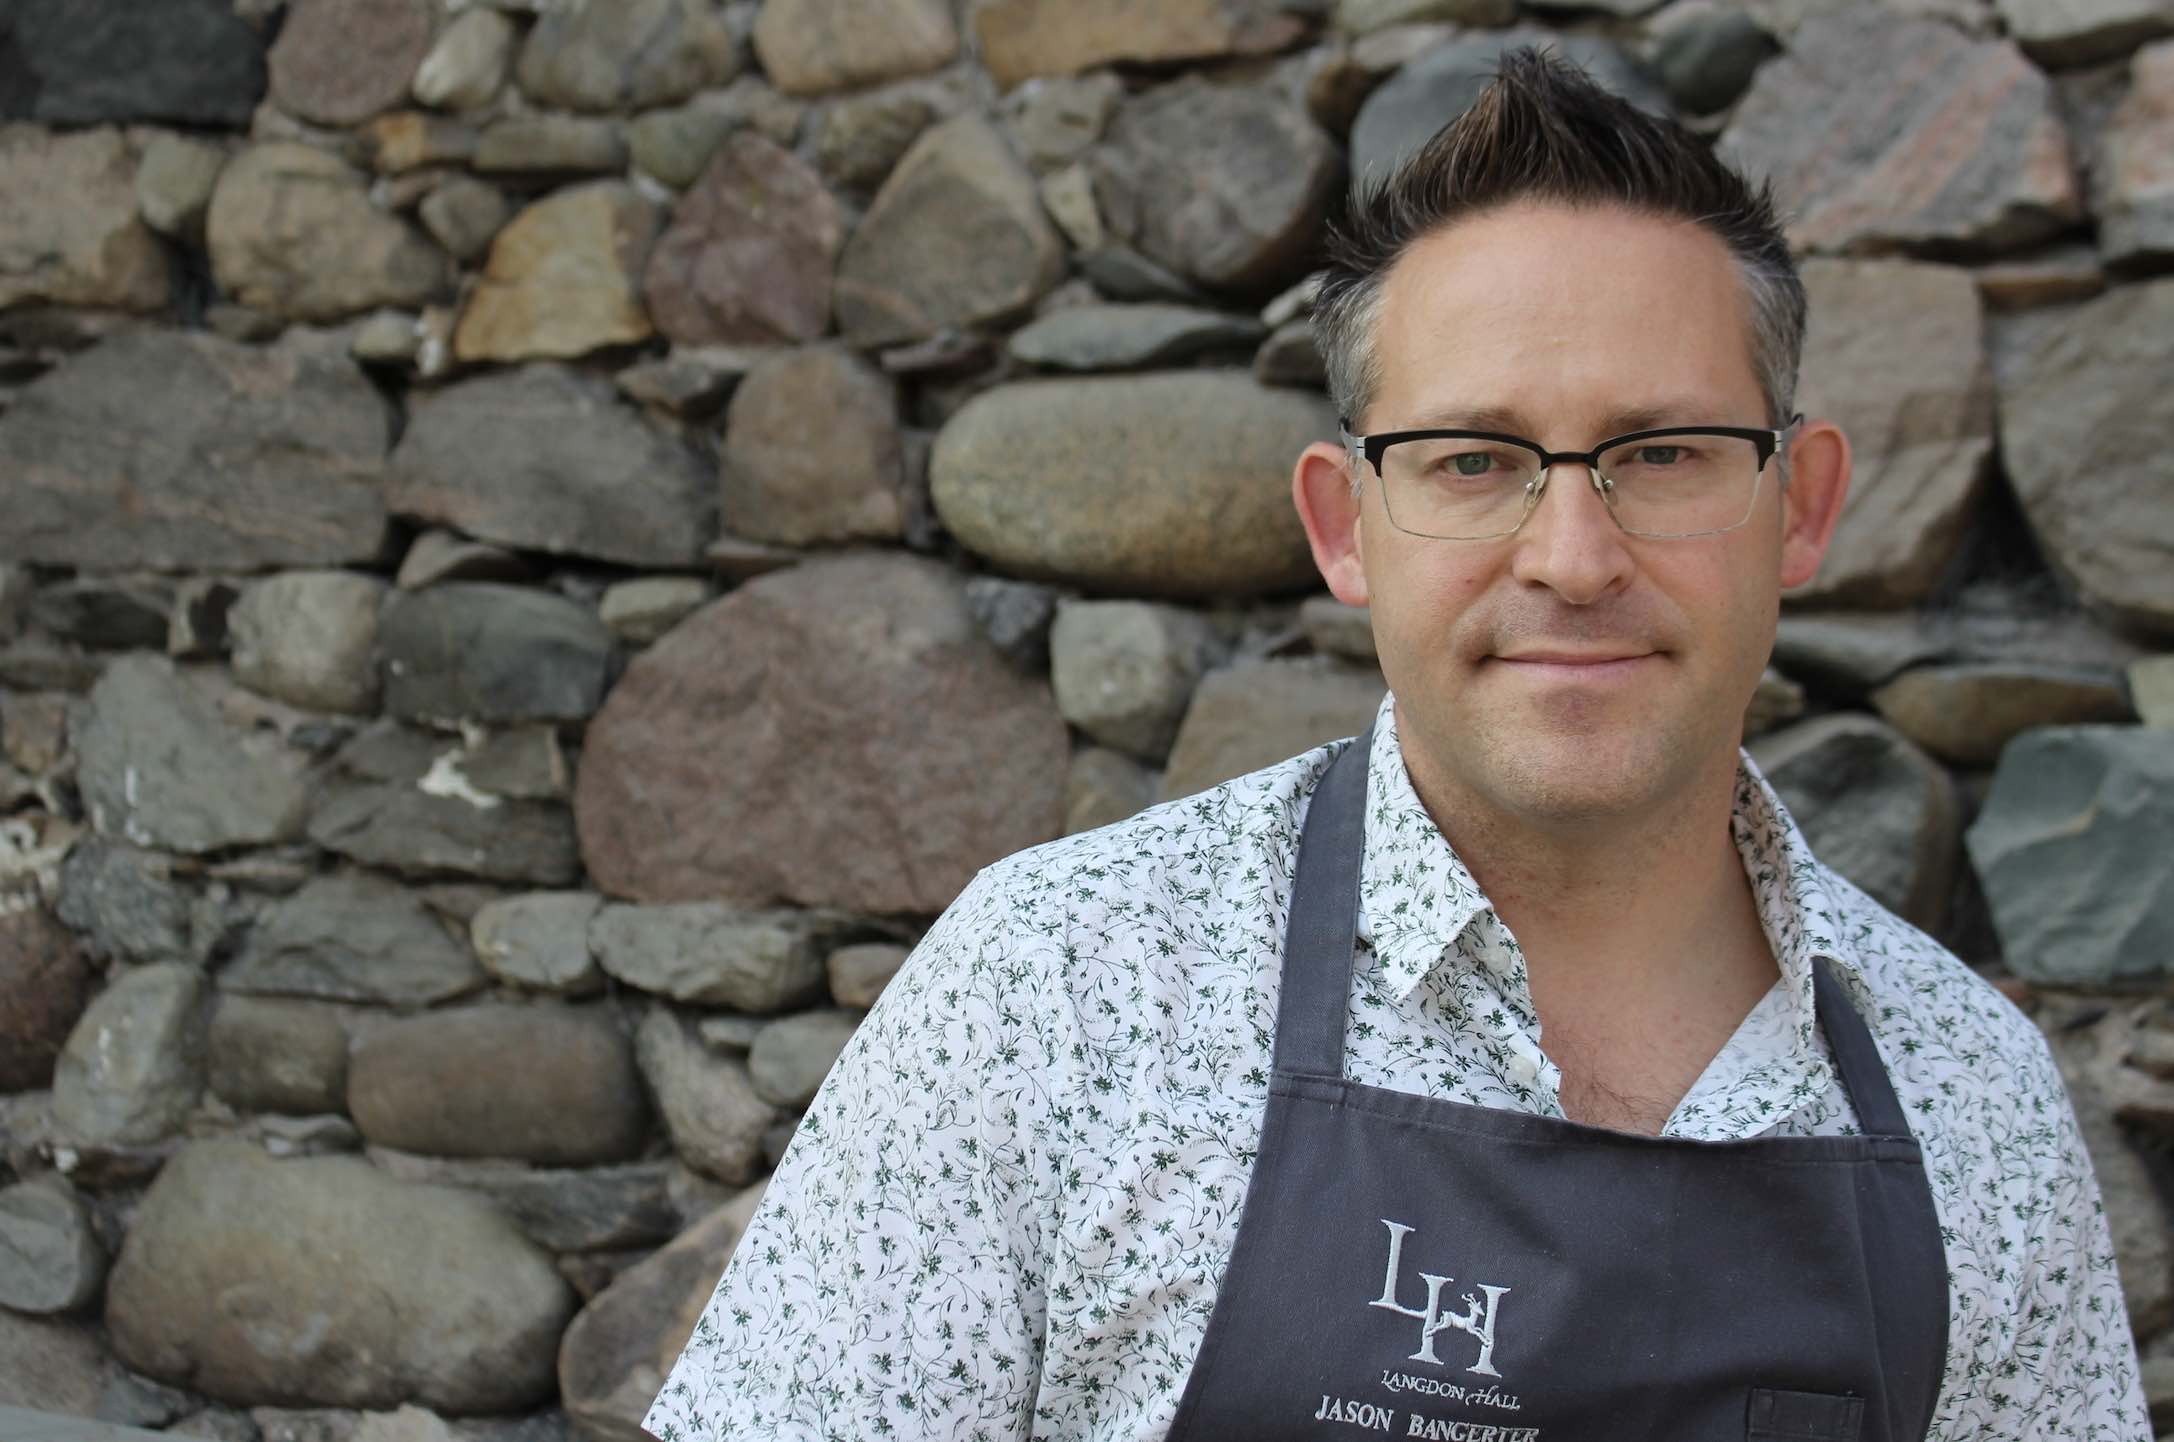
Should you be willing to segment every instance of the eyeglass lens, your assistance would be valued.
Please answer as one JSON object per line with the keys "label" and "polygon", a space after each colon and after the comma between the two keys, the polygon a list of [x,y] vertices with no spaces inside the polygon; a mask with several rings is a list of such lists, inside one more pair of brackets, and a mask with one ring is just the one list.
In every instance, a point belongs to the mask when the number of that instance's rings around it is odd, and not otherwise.
{"label": "eyeglass lens", "polygon": [[[1479,539],[1515,530],[1531,504],[1541,467],[1539,454],[1518,445],[1472,438],[1425,437],[1394,441],[1383,449],[1379,468],[1390,518],[1401,530],[1447,539]],[[1621,527],[1645,535],[1686,535],[1731,528],[1749,517],[1761,464],[1758,443],[1739,437],[1686,434],[1642,438],[1602,451],[1597,469],[1607,483],[1603,490]]]}

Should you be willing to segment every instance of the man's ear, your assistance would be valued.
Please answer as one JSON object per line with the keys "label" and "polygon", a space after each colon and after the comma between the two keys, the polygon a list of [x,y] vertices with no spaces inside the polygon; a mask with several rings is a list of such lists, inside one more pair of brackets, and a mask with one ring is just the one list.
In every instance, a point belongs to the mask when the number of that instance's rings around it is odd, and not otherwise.
{"label": "man's ear", "polygon": [[1828,548],[1843,508],[1851,473],[1851,453],[1845,433],[1830,421],[1809,421],[1800,425],[1790,445],[1789,482],[1783,493],[1783,528],[1780,582],[1784,588],[1804,585],[1811,580]]}
{"label": "man's ear", "polygon": [[1353,494],[1346,453],[1341,447],[1321,441],[1307,447],[1296,463],[1292,484],[1294,504],[1304,525],[1316,564],[1333,595],[1353,607],[1369,604],[1359,529],[1360,498]]}

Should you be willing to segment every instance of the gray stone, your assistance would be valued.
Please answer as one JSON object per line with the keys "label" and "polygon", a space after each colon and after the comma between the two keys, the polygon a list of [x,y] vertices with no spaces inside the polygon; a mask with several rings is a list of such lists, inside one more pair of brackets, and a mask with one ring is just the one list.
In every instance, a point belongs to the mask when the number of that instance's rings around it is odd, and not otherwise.
{"label": "gray stone", "polygon": [[672,1163],[657,1161],[586,1167],[576,1170],[534,1167],[515,1161],[455,1159],[414,1155],[373,1147],[368,1155],[375,1166],[403,1180],[460,1188],[491,1200],[528,1238],[558,1254],[650,1245],[669,1239],[678,1227],[678,1213],[668,1194]]}
{"label": "gray stone", "polygon": [[825,181],[845,192],[866,194],[878,188],[916,138],[939,116],[933,99],[918,89],[891,88],[867,94],[842,97],[824,111],[815,136],[815,167]]}
{"label": "gray stone", "polygon": [[[482,255],[511,215],[511,206],[504,194],[492,185],[469,177],[457,176],[434,188],[419,204],[417,214],[427,232],[456,260],[467,263]],[[489,14],[482,11],[470,11],[469,16]]]}
{"label": "gray stone", "polygon": [[589,945],[606,973],[630,985],[683,1002],[726,1007],[749,1013],[772,1013],[805,1004],[822,993],[825,955],[862,928],[849,918],[801,909],[746,909],[715,901],[656,905],[608,905],[596,914],[588,930]]}
{"label": "gray stone", "polygon": [[654,330],[638,296],[639,278],[662,215],[653,204],[625,182],[608,180],[561,189],[529,205],[495,236],[483,275],[468,299],[454,333],[454,356],[464,362],[579,357],[597,349],[645,341]]}
{"label": "gray stone", "polygon": [[56,770],[72,757],[67,733],[70,722],[71,703],[65,695],[49,693],[10,693],[0,694],[0,755],[31,776],[41,776]]}
{"label": "gray stone", "polygon": [[1786,613],[1780,620],[1773,656],[1776,664],[1789,674],[1816,685],[1851,696],[1861,696],[1914,665],[1951,656],[1952,646],[1921,614],[1897,614],[1807,611]]}
{"label": "gray stone", "polygon": [[648,111],[634,118],[628,125],[627,138],[631,160],[638,169],[677,190],[693,185],[726,137],[743,126],[743,119],[703,97],[683,106]]}
{"label": "gray stone", "polygon": [[402,560],[395,584],[402,590],[418,590],[447,580],[480,580],[518,582],[534,579],[533,571],[525,560],[501,548],[467,540],[451,532],[435,528],[419,534]]}
{"label": "gray stone", "polygon": [[88,1416],[94,1409],[111,1361],[106,1356],[101,1330],[94,1322],[28,1317],[0,1307],[0,1396],[10,1404],[65,1415]]}
{"label": "gray stone", "polygon": [[1973,275],[1989,311],[2014,311],[2092,298],[2106,290],[2107,278],[2100,250],[2090,244],[2072,243],[2055,245],[2013,257],[2000,259],[1977,269]]}
{"label": "gray stone", "polygon": [[34,633],[0,649],[0,685],[23,690],[81,693],[92,689],[104,669],[105,658],[88,656],[78,648],[65,646],[49,638]]}
{"label": "gray stone", "polygon": [[226,0],[108,0],[98,4],[20,3],[10,7],[10,77],[0,89],[0,120],[26,118],[48,125],[82,125],[113,121],[156,121],[204,127],[244,127],[265,90],[263,41]]}
{"label": "gray stone", "polygon": [[611,1009],[537,1001],[531,1004],[466,1006],[393,1021],[360,1038],[353,1049],[348,1074],[347,1106],[366,1139],[376,1145],[445,1157],[508,1157],[548,1166],[576,1166],[628,1160],[638,1153],[646,1137],[648,1114],[631,1047]]}
{"label": "gray stone", "polygon": [[173,1134],[194,1107],[203,1088],[204,1042],[201,1008],[203,975],[181,964],[158,963],[126,972],[101,991],[79,1019],[56,1065],[53,1089],[54,1119],[62,1131],[78,1142],[95,1146],[134,1146],[157,1142]]}
{"label": "gray stone", "polygon": [[737,53],[724,15],[705,0],[622,0],[613,4],[569,6],[543,10],[522,49],[515,74],[522,90],[534,100],[579,110],[598,111],[642,109],[684,99],[696,91],[728,80],[737,68]]}
{"label": "gray stone", "polygon": [[[2138,50],[2131,61],[2129,89],[2101,132],[2092,172],[2095,206],[2099,219],[2099,247],[2107,264],[2136,268],[2160,265],[2174,255],[2174,140],[2174,41],[2163,41]],[[2162,4],[2153,6],[2163,26],[2174,23],[2174,13]]]}
{"label": "gray stone", "polygon": [[2156,727],[2174,727],[2174,655],[2161,655],[2135,661],[2126,668],[2126,677],[2134,708],[2144,724]]}
{"label": "gray stone", "polygon": [[406,719],[445,722],[471,720],[491,723],[585,719],[601,704],[612,664],[612,638],[589,608],[541,591],[486,583],[446,583],[421,591],[397,592],[381,614],[380,631],[387,712]]}
{"label": "gray stone", "polygon": [[166,645],[168,655],[178,660],[211,660],[227,654],[227,615],[240,593],[239,586],[223,577],[184,577],[176,586]]}
{"label": "gray stone", "polygon": [[376,477],[390,439],[387,410],[362,373],[344,356],[294,347],[246,348],[206,335],[148,331],[117,336],[60,366],[21,391],[0,418],[0,451],[10,458],[10,505],[0,528],[0,556],[97,571],[249,569],[372,560],[382,545],[386,525]]}
{"label": "gray stone", "polygon": [[378,609],[387,588],[378,578],[347,571],[297,571],[268,578],[248,585],[228,616],[234,675],[243,685],[294,705],[329,711],[367,714],[375,710],[379,690],[375,658]]}
{"label": "gray stone", "polygon": [[1065,833],[1070,835],[1122,821],[1155,802],[1160,779],[1158,773],[1121,752],[1092,746],[1076,750],[1067,777]]}
{"label": "gray stone", "polygon": [[2133,715],[2117,678],[2105,673],[2043,667],[1978,663],[1924,667],[1906,671],[1873,693],[1871,700],[1885,719],[1932,754],[1953,763],[1976,766],[1994,763],[2012,738],[2035,727],[2128,721]]}
{"label": "gray stone", "polygon": [[1320,390],[1327,388],[1326,364],[1315,341],[1310,321],[1302,319],[1287,322],[1276,329],[1261,345],[1254,356],[1253,370],[1256,380],[1265,385],[1304,387]]}
{"label": "gray stone", "polygon": [[[1057,833],[1065,731],[1042,681],[1016,673],[975,626],[957,576],[932,562],[898,555],[863,554],[813,560],[751,581],[690,617],[633,661],[588,731],[575,794],[584,860],[600,890],[654,902],[715,898],[758,906],[781,900],[871,914],[940,912],[982,865]],[[840,827],[809,828],[808,816],[844,817]],[[793,760],[813,754],[826,760],[812,768]]]}
{"label": "gray stone", "polygon": [[[1796,31],[1783,55],[1759,70],[1720,143],[1723,156],[1753,177],[1768,179],[1793,218],[1787,234],[1798,249],[1867,252],[1909,247],[2004,249],[2035,242],[2067,228],[2083,213],[2065,135],[2049,83],[2007,40],[1976,40],[1937,20],[1896,16],[1885,6],[1860,1],[1817,8]],[[1979,143],[1960,147],[1938,143],[1941,136],[1980,136]]]}
{"label": "gray stone", "polygon": [[1743,732],[1745,737],[1757,736],[1801,717],[1806,709],[1806,695],[1803,687],[1769,665],[1761,675],[1745,714]]}
{"label": "gray stone", "polygon": [[474,951],[484,967],[500,980],[541,991],[576,996],[600,990],[604,981],[588,943],[589,927],[603,899],[590,891],[513,896],[484,905],[472,919],[470,934]]}
{"label": "gray stone", "polygon": [[453,527],[485,542],[643,566],[687,565],[695,562],[714,529],[714,499],[700,467],[683,442],[647,425],[617,398],[608,381],[557,365],[534,364],[457,383],[418,404],[394,454],[386,504],[397,513]]}
{"label": "gray stone", "polygon": [[1044,208],[1076,251],[1093,252],[1110,244],[1110,238],[1095,195],[1092,173],[1085,163],[1076,163],[1040,178],[1038,188]]}
{"label": "gray stone", "polygon": [[1113,232],[1152,259],[1205,286],[1236,292],[1272,292],[1291,282],[1308,263],[1343,171],[1337,147],[1306,113],[1269,92],[1187,79],[1151,91],[1121,107],[1093,158],[1100,207]]}
{"label": "gray stone", "polygon": [[2158,0],[2034,0],[1994,0],[2005,29],[2032,59],[2049,68],[2081,66],[2123,57],[2143,43],[2174,31],[2174,13]]}
{"label": "gray stone", "polygon": [[2151,727],[2065,726],[2026,731],[2005,749],[1984,806],[1966,838],[2010,967],[2027,979],[2057,985],[2152,981],[2167,973],[2174,950],[2174,735]]}
{"label": "gray stone", "polygon": [[98,986],[99,976],[67,930],[26,891],[0,890],[0,1010],[0,1094],[48,1086],[63,1046]]}
{"label": "gray stone", "polygon": [[1089,304],[1052,312],[1013,333],[1006,346],[1012,356],[1023,363],[1070,371],[1123,370],[1176,363],[1219,351],[1248,350],[1261,340],[1264,330],[1253,318],[1188,307],[1153,303],[1132,305]]}
{"label": "gray stone", "polygon": [[2164,1327],[2174,1312],[2174,1221],[2148,1164],[2128,1140],[2114,1118],[2105,1057],[2095,1055],[2108,1036],[2104,1028],[2078,1027],[2050,1032],[2048,1040],[2076,1114],[2081,1140],[2089,1154],[2117,1264],[2123,1297],[2134,1334],[2148,1336]]}
{"label": "gray stone", "polygon": [[494,97],[505,80],[515,34],[514,24],[503,15],[487,8],[474,8],[457,15],[438,34],[416,69],[410,90],[418,103],[442,109],[463,110],[484,106]]}
{"label": "gray stone", "polygon": [[949,8],[939,0],[764,0],[752,33],[753,48],[764,70],[778,89],[793,96],[864,87],[877,82],[931,71],[949,62],[958,53],[959,39]]}
{"label": "gray stone", "polygon": [[414,364],[423,349],[423,335],[416,316],[400,311],[380,311],[364,319],[354,330],[349,349],[351,355],[363,365],[404,366]]}
{"label": "gray stone", "polygon": [[2074,581],[2090,604],[2127,626],[2174,633],[2174,492],[2156,482],[2165,462],[2158,438],[2174,423],[2174,395],[2154,379],[2174,358],[2174,278],[2121,287],[2081,306],[2034,311],[2004,319],[1995,332],[1995,365],[2000,391],[2000,439],[2007,471],[2049,562]]}
{"label": "gray stone", "polygon": [[746,1063],[738,1058],[713,1055],[668,1008],[654,1008],[637,1031],[636,1047],[641,1069],[678,1157],[693,1169],[730,1185],[742,1185],[756,1177],[762,1161],[762,1138],[778,1113],[754,1091]]}
{"label": "gray stone", "polygon": [[615,120],[550,113],[513,114],[489,123],[479,138],[473,164],[479,172],[512,176],[562,177],[589,174],[613,174],[626,168],[630,154],[625,133]]}
{"label": "gray stone", "polygon": [[426,0],[292,0],[268,57],[272,100],[286,112],[321,126],[354,126],[400,103],[432,41],[435,7]]}
{"label": "gray stone", "polygon": [[1802,268],[1810,309],[1798,405],[1803,412],[1837,420],[1853,440],[1852,474],[1841,520],[1817,578],[1790,594],[1792,600],[1895,607],[1925,599],[1955,557],[1975,507],[1993,450],[1993,389],[1984,346],[1981,302],[1968,270],[1897,260],[1854,261],[1811,259]]}
{"label": "gray stone", "polygon": [[605,591],[598,605],[599,618],[615,637],[630,645],[648,645],[659,639],[682,619],[711,598],[711,586],[700,577],[674,576],[651,576],[615,583]]}
{"label": "gray stone", "polygon": [[1275,0],[1107,0],[1087,6],[1068,0],[993,0],[975,8],[972,17],[983,63],[1001,87],[1008,90],[1033,77],[1071,75],[1120,61],[1161,65],[1176,61],[1273,54],[1291,47],[1308,29],[1302,10],[1318,10],[1319,6],[1295,6]]}
{"label": "gray stone", "polygon": [[162,648],[167,637],[173,597],[171,587],[161,582],[99,577],[57,582],[35,591],[24,608],[25,619],[58,639],[97,649]]}
{"label": "gray stone", "polygon": [[183,136],[161,132],[146,144],[133,181],[139,209],[147,225],[163,234],[191,243],[199,243],[212,192],[227,155],[223,148]]}
{"label": "gray stone", "polygon": [[241,1405],[271,1401],[385,1409],[412,1400],[449,1413],[520,1410],[550,1397],[557,1342],[574,1309],[572,1296],[546,1256],[487,1203],[454,1191],[391,1181],[357,1158],[333,1157],[274,1162],[246,1144],[214,1142],[189,1147],[168,1163],[144,1200],[109,1281],[106,1317],[118,1355],[139,1371]]}
{"label": "gray stone", "polygon": [[749,370],[774,350],[769,346],[680,348],[665,356],[636,362],[615,373],[614,382],[621,394],[645,407],[689,420],[707,420],[715,416]]}
{"label": "gray stone", "polygon": [[780,1018],[764,1027],[755,1040],[748,1056],[749,1075],[756,1094],[769,1103],[790,1112],[802,1111],[811,1103],[823,1080],[854,1033],[862,1014],[856,1010],[822,1009]]}
{"label": "gray stone", "polygon": [[[888,942],[861,942],[835,949],[826,960],[831,995],[840,1007],[864,1009],[872,1006],[910,954],[906,946]],[[706,1029],[703,1034],[705,1042],[715,1043]]]}
{"label": "gray stone", "polygon": [[101,1391],[96,1414],[99,1420],[127,1427],[165,1428],[181,1416],[200,1406],[200,1399],[178,1388],[167,1387],[115,1363]]}
{"label": "gray stone", "polygon": [[883,346],[933,335],[943,330],[1002,322],[1025,311],[1064,276],[1063,247],[1043,210],[1034,180],[990,123],[968,112],[924,131],[897,165],[842,249],[834,286],[839,329],[856,348]]}
{"label": "gray stone", "polygon": [[1715,0],[1687,0],[1671,6],[1653,21],[1652,65],[1672,101],[1689,112],[1706,115],[1724,109],[1745,91],[1758,67],[1779,51],[1775,39],[1750,16]]}
{"label": "gray stone", "polygon": [[229,994],[220,998],[209,1027],[207,1076],[211,1092],[239,1111],[307,1115],[344,1112],[349,1048],[347,1029],[337,1007],[320,1002]]}
{"label": "gray stone", "polygon": [[1101,295],[1116,301],[1197,303],[1201,298],[1200,293],[1182,278],[1127,246],[1112,243],[1082,257],[1080,262],[1083,273]]}
{"label": "gray stone", "polygon": [[0,123],[0,191],[27,200],[9,206],[0,220],[0,310],[30,303],[114,308],[134,312],[153,312],[166,305],[170,288],[168,264],[156,237],[139,217],[130,156],[121,135],[110,128],[68,135]]}
{"label": "gray stone", "polygon": [[189,960],[195,950],[192,940],[192,909],[189,896],[175,884],[165,857],[88,837],[72,847],[60,870],[59,918],[81,936],[89,953],[96,958],[134,963]]}
{"label": "gray stone", "polygon": [[1124,92],[1123,83],[1114,75],[1104,72],[1089,75],[1053,77],[1019,87],[1006,97],[1001,108],[1002,123],[1016,148],[1034,174],[1045,176],[1074,164],[1100,139]]}
{"label": "gray stone", "polygon": [[1401,25],[1448,23],[1486,28],[1508,25],[1516,18],[1517,7],[1513,0],[1337,0],[1335,7],[1336,29],[1349,35],[1362,35]]}
{"label": "gray stone", "polygon": [[377,209],[369,199],[366,177],[329,153],[296,142],[255,145],[236,156],[222,169],[206,215],[206,240],[219,290],[236,303],[294,320],[329,321],[383,307],[414,308],[434,299],[449,288],[450,268],[443,253],[405,221]]}
{"label": "gray stone", "polygon": [[1060,715],[1096,741],[1156,764],[1166,757],[1195,686],[1221,650],[1213,625],[1197,612],[1139,601],[1066,601],[1059,608],[1050,638],[1053,692]]}
{"label": "gray stone", "polygon": [[705,1016],[696,1025],[697,1034],[705,1047],[719,1055],[745,1058],[752,1048],[756,1038],[770,1022],[761,1017],[732,1014]]}
{"label": "gray stone", "polygon": [[1047,669],[1048,641],[1060,594],[1052,587],[995,576],[974,576],[965,583],[965,598],[973,618],[995,647],[1022,672],[1036,673]]}
{"label": "gray stone", "polygon": [[1320,658],[1247,662],[1210,673],[1197,688],[1171,753],[1160,789],[1161,800],[1190,795],[1327,742],[1363,732],[1371,723],[1386,687],[1378,671]]}
{"label": "gray stone", "polygon": [[652,249],[643,278],[643,299],[660,332],[680,344],[756,344],[813,340],[829,329],[832,305],[832,266],[846,235],[844,214],[817,174],[786,150],[750,131],[724,137],[698,180],[678,200],[672,220]]}
{"label": "gray stone", "polygon": [[1352,127],[1350,170],[1356,183],[1383,179],[1436,132],[1463,114],[1491,81],[1503,51],[1519,46],[1538,45],[1553,49],[1582,68],[1604,88],[1656,116],[1668,113],[1667,96],[1614,44],[1593,36],[1560,35],[1528,25],[1478,36],[1462,37],[1409,63],[1367,99]]}
{"label": "gray stone", "polygon": [[360,863],[416,878],[452,876],[530,886],[565,886],[579,876],[578,843],[568,808],[553,802],[502,797],[477,788],[461,770],[458,756],[448,750],[421,780],[384,784],[336,782],[324,788],[310,817],[307,834],[313,843]]}
{"label": "gray stone", "polygon": [[1749,750],[1815,852],[1824,863],[1911,924],[1935,932],[1943,922],[1953,888],[1958,838],[1958,801],[1949,775],[1906,738],[1870,716],[1842,713],[1810,720],[1758,739]]}
{"label": "gray stone", "polygon": [[1370,663],[1379,661],[1369,608],[1349,606],[1331,596],[1314,596],[1301,603],[1298,620],[1313,648],[1318,652]]}
{"label": "gray stone", "polygon": [[900,538],[905,523],[904,468],[897,383],[848,348],[834,343],[787,352],[757,365],[735,391],[728,413],[721,463],[722,511],[735,536],[788,547]]}
{"label": "gray stone", "polygon": [[272,904],[247,939],[239,956],[218,974],[221,988],[234,993],[306,997],[410,1007],[432,1005],[476,990],[488,980],[469,954],[408,890],[373,877],[333,875],[310,881],[295,893]]}
{"label": "gray stone", "polygon": [[305,793],[287,758],[231,731],[166,658],[134,653],[114,661],[90,695],[88,720],[78,737],[79,781],[86,809],[99,833],[139,845],[195,854],[294,838],[300,834]]}
{"label": "gray stone", "polygon": [[933,501],[946,526],[959,542],[1009,574],[1123,593],[1184,598],[1246,595],[1295,588],[1315,577],[1311,556],[1288,497],[1291,460],[1307,443],[1335,435],[1334,415],[1324,401],[1304,393],[1260,387],[1242,372],[1189,371],[1138,376],[1029,381],[998,386],[970,400],[938,434],[930,467]]}
{"label": "gray stone", "polygon": [[654,1255],[627,1269],[585,1307],[567,1331],[561,1354],[559,1385],[565,1411],[583,1436],[599,1442],[642,1442],[641,1421],[691,1335],[764,1191],[758,1184],[712,1212]]}
{"label": "gray stone", "polygon": [[453,763],[470,787],[495,796],[520,800],[568,800],[570,793],[570,769],[553,724],[543,723],[500,730],[478,739],[470,732],[465,749]]}
{"label": "gray stone", "polygon": [[93,1227],[89,1210],[64,1179],[48,1175],[0,1189],[0,1306],[39,1315],[75,1312],[97,1299],[106,1274],[107,1257]]}

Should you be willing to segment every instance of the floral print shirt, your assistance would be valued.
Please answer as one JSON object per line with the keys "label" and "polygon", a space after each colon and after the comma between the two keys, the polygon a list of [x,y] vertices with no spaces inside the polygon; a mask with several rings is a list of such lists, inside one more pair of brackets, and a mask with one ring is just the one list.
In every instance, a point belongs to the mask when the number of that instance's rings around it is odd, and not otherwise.
{"label": "floral print shirt", "polygon": [[[850,1041],[805,1117],[715,1292],[643,1424],[663,1442],[754,1442],[758,1439],[1155,1439],[1166,1433],[1206,1328],[1239,1222],[1266,1101],[1286,904],[1306,801],[1341,741],[1101,829],[1021,852],[984,870],[935,924]],[[2148,1439],[2145,1405],[2104,1212],[2072,1109],[2041,1035],[1991,984],[1817,862],[1749,758],[1742,760],[1732,826],[1781,975],[1678,1104],[1663,1134],[1703,1139],[1850,1134],[1854,1120],[1814,1019],[1812,958],[1829,957],[1873,1032],[1924,1152],[1951,1273],[1949,1346],[1932,1439]],[[1461,1102],[1560,1116],[1560,1074],[1543,1049],[1519,948],[1415,795],[1397,743],[1392,697],[1383,699],[1371,764],[1346,1065],[1354,1080]]]}

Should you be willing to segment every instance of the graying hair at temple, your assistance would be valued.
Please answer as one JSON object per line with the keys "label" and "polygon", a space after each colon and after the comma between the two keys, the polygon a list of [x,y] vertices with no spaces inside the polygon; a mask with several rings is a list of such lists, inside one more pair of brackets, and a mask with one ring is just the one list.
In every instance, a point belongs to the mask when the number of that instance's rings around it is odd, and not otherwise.
{"label": "graying hair at temple", "polygon": [[1766,185],[1754,186],[1712,153],[1706,142],[1672,120],[1651,116],[1602,88],[1579,68],[1531,47],[1505,53],[1496,79],[1467,111],[1384,177],[1357,186],[1347,214],[1329,228],[1326,266],[1319,276],[1312,323],[1335,405],[1354,431],[1360,430],[1380,377],[1372,340],[1388,271],[1413,241],[1444,226],[1520,200],[1540,199],[1578,206],[1613,204],[1698,222],[1724,241],[1739,267],[1749,300],[1751,356],[1773,426],[1783,425],[1791,414],[1807,313],[1805,294]]}

